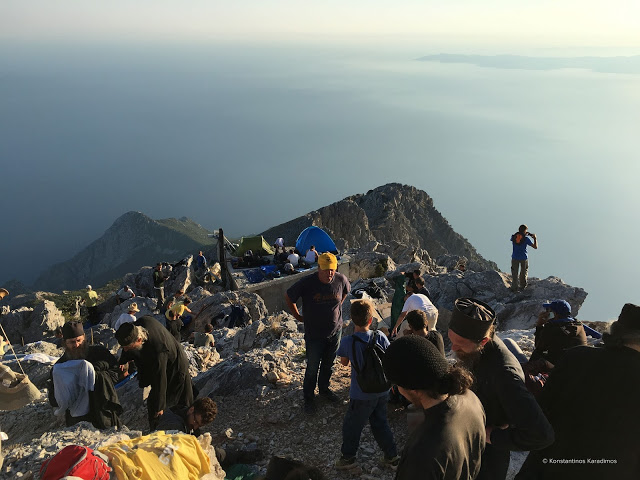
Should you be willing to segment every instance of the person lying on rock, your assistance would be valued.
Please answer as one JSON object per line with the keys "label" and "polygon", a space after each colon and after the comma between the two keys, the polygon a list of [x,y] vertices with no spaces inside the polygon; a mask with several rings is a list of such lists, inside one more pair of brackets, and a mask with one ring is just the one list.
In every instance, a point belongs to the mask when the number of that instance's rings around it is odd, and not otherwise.
{"label": "person lying on rock", "polygon": [[[196,400],[189,408],[179,407],[173,407],[165,411],[158,419],[156,430],[161,430],[165,431],[176,430],[199,437],[201,434],[201,428],[213,422],[218,412],[217,405],[210,397],[203,397]],[[231,448],[223,449],[219,447],[215,447],[216,456],[221,466],[225,470],[232,465],[239,463],[243,463],[252,464],[259,460],[263,457],[262,451],[257,449],[251,450],[238,450]]]}
{"label": "person lying on rock", "polygon": [[124,351],[119,361],[122,366],[130,361],[134,361],[138,370],[138,379],[140,388],[151,387],[147,402],[148,418],[151,431],[155,428],[158,418],[163,414],[165,409],[180,405],[181,406],[193,405],[193,388],[189,371],[189,363],[183,348],[165,327],[160,324],[156,319],[150,316],[144,316],[133,323],[125,323],[116,331],[115,336]]}
{"label": "person lying on rock", "polygon": [[98,430],[122,425],[119,416],[122,410],[114,385],[118,379],[119,372],[117,359],[102,345],[88,345],[81,322],[68,322],[62,327],[63,345],[65,352],[52,368],[49,384],[49,403],[55,407],[64,408],[66,425],[70,426],[82,421],[91,422]]}

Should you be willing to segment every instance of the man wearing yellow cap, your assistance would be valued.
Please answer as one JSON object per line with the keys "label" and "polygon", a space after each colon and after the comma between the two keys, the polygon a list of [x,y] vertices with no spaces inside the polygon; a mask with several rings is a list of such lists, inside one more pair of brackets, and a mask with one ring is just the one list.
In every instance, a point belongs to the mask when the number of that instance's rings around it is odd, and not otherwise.
{"label": "man wearing yellow cap", "polygon": [[[331,402],[339,401],[338,396],[329,389],[330,379],[337,350],[340,343],[342,327],[342,304],[350,290],[349,280],[337,270],[337,259],[332,253],[323,253],[318,258],[318,273],[302,279],[289,288],[286,293],[285,299],[290,310],[295,318],[304,324],[307,365],[303,386],[305,405],[305,413],[312,414],[317,410],[314,401],[316,384],[318,385],[319,393]],[[298,309],[296,302],[302,300],[302,314]]]}

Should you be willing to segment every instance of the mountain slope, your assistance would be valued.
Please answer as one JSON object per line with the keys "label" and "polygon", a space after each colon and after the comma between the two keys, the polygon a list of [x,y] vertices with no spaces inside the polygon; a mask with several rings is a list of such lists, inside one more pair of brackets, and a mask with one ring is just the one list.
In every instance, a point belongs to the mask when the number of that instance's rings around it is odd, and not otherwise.
{"label": "mountain slope", "polygon": [[383,243],[397,241],[407,245],[423,248],[433,257],[448,253],[458,255],[463,255],[489,268],[498,269],[496,264],[483,258],[466,239],[454,231],[448,222],[435,208],[432,200],[426,193],[411,186],[392,183],[371,190],[365,194],[354,195],[285,223],[271,228],[261,234],[271,243],[276,237],[283,237],[289,245],[293,244],[301,231],[308,226],[315,225],[321,227],[331,235],[339,248],[358,248],[373,240]]}
{"label": "mountain slope", "polygon": [[76,289],[84,287],[87,283],[99,285],[129,272],[136,271],[144,265],[154,265],[159,261],[176,261],[186,254],[196,252],[200,248],[212,244],[216,241],[207,237],[208,231],[188,218],[174,219],[154,220],[139,212],[128,212],[117,219],[103,235],[69,260],[50,267],[41,274],[34,284],[35,289],[59,292],[64,289]]}

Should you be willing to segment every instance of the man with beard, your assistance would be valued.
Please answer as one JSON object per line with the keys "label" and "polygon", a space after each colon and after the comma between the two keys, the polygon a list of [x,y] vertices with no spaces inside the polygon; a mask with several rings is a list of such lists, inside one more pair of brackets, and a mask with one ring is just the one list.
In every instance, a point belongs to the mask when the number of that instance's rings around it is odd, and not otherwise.
{"label": "man with beard", "polygon": [[137,366],[139,386],[143,388],[147,386],[151,387],[147,403],[149,425],[151,430],[155,429],[158,419],[166,409],[177,406],[187,407],[193,404],[193,388],[189,371],[189,362],[182,347],[166,328],[161,325],[154,317],[144,316],[133,323],[125,323],[116,331],[115,336],[124,351],[120,359],[120,365],[133,360]]}
{"label": "man with beard", "polygon": [[104,346],[87,344],[81,322],[68,322],[62,327],[63,345],[65,352],[52,369],[49,385],[49,400],[52,406],[64,409],[66,425],[70,426],[82,421],[91,422],[96,428],[103,429],[115,426],[121,426],[119,415],[122,411],[114,385],[118,379],[118,361]]}
{"label": "man with beard", "polygon": [[551,444],[554,438],[553,430],[533,396],[525,387],[523,370],[520,364],[495,333],[496,314],[487,304],[473,298],[459,298],[455,302],[449,326],[448,335],[451,341],[453,351],[462,364],[472,372],[474,379],[472,389],[481,401],[486,413],[486,447],[482,457],[481,469],[478,479],[502,480],[506,478],[510,457],[510,451],[524,451],[539,450]]}

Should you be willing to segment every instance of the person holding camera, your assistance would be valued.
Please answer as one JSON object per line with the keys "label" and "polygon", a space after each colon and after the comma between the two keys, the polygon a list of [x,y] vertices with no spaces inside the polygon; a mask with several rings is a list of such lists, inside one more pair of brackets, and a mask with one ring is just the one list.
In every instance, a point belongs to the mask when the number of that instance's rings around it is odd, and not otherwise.
{"label": "person holding camera", "polygon": [[512,283],[511,290],[514,292],[525,290],[527,284],[528,266],[528,260],[527,247],[530,246],[536,250],[538,247],[538,242],[535,234],[528,232],[528,227],[524,224],[519,227],[518,231],[512,235],[510,240],[513,246],[512,261],[511,260]]}

